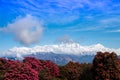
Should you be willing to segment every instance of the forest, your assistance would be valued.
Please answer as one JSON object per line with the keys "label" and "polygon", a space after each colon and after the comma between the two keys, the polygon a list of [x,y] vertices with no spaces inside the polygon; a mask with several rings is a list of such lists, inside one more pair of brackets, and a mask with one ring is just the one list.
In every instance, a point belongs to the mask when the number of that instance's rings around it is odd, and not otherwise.
{"label": "forest", "polygon": [[24,60],[20,61],[16,60],[7,60],[9,59],[0,58],[0,80],[120,80],[120,61],[117,56],[116,53],[112,52],[97,52],[97,53],[94,58],[92,63],[83,63],[73,62],[71,61],[65,65],[61,66],[62,65],[58,65],[48,60],[43,60],[37,59],[33,57],[25,57]]}

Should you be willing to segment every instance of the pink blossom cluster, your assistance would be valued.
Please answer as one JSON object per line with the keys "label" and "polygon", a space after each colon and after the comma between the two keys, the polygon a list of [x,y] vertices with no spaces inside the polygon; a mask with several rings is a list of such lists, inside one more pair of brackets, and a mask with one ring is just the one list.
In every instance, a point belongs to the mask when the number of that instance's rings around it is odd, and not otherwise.
{"label": "pink blossom cluster", "polygon": [[[45,61],[30,57],[25,57],[25,58],[21,63],[20,61],[8,60],[1,58],[0,59],[0,79],[7,80],[41,80],[42,77],[45,77],[49,75],[50,77],[50,78],[59,76],[59,69],[57,65],[49,61]],[[41,75],[42,75],[44,76],[40,76]],[[43,74],[44,72],[44,75]]]}

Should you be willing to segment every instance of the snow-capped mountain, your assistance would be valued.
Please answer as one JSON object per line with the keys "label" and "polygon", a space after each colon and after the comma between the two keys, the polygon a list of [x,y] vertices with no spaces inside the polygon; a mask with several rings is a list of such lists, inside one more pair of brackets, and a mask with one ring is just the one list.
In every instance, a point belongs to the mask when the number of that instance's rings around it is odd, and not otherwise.
{"label": "snow-capped mountain", "polygon": [[[53,61],[57,63],[59,62],[60,64],[60,60],[63,61],[65,61],[65,63],[69,61],[74,61],[83,62],[81,61],[85,62],[85,59],[87,63],[88,62],[89,62],[94,58],[90,56],[94,56],[98,51],[104,52],[108,51],[106,52],[113,52],[117,53],[118,56],[120,53],[120,49],[117,49],[107,48],[104,46],[100,44],[98,44],[87,46],[83,46],[77,43],[61,43],[63,44],[55,45],[48,45],[40,46],[36,46],[32,48],[24,47],[15,47],[6,51],[2,53],[1,54],[0,56],[3,57],[7,57],[11,58],[22,59],[26,56],[32,56],[42,59],[48,59]],[[86,59],[89,58],[90,57],[91,59],[90,61]]]}
{"label": "snow-capped mountain", "polygon": [[100,44],[98,44],[87,46],[83,46],[77,43],[63,43],[59,45],[48,45],[40,46],[36,46],[32,48],[24,47],[15,47],[11,49],[10,48],[7,52],[15,53],[18,54],[18,53],[22,55],[25,54],[31,54],[39,52],[47,52],[60,53],[63,54],[61,53],[66,54],[83,55],[93,55],[93,52],[97,52],[100,51],[105,52],[106,51],[111,52],[115,52],[119,55],[120,53],[120,49],[115,49],[107,48]]}

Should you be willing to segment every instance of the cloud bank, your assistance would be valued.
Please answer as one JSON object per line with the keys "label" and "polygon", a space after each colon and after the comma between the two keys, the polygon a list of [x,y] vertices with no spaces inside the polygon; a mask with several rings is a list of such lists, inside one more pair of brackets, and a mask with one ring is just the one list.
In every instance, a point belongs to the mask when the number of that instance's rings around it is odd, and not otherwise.
{"label": "cloud bank", "polygon": [[2,57],[8,57],[12,56],[14,57],[23,58],[23,56],[33,54],[48,53],[52,52],[56,54],[68,54],[72,55],[70,54],[77,55],[94,55],[99,51],[104,52],[108,51],[106,52],[114,52],[118,54],[116,55],[120,55],[120,47],[119,49],[115,49],[104,47],[103,45],[99,44],[92,45],[88,46],[83,46],[77,43],[61,43],[63,44],[55,45],[48,45],[40,46],[36,46],[32,48],[24,47],[15,47],[11,49],[8,50],[8,51],[1,53],[0,57],[1,56]]}
{"label": "cloud bank", "polygon": [[21,17],[17,18],[13,23],[6,24],[8,25],[6,27],[2,29],[2,31],[10,33],[13,33],[14,37],[14,39],[24,45],[28,45],[27,46],[31,44],[39,42],[41,36],[43,31],[43,28],[40,21],[35,17],[30,15],[26,15],[25,17]]}

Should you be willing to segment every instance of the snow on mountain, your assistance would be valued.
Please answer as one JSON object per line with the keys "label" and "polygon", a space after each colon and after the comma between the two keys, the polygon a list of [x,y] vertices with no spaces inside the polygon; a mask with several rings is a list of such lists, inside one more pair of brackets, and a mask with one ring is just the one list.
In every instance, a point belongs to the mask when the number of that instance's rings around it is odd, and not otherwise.
{"label": "snow on mountain", "polygon": [[23,58],[21,57],[23,56],[32,54],[43,53],[48,53],[52,52],[56,54],[66,54],[81,55],[95,55],[97,51],[98,52],[99,51],[104,52],[108,51],[109,52],[116,52],[119,56],[120,54],[120,49],[117,49],[107,48],[100,44],[98,44],[87,46],[83,46],[77,43],[61,43],[63,44],[55,45],[48,45],[40,46],[36,46],[32,48],[24,47],[15,47],[6,51],[6,52],[1,53],[0,57],[1,55],[3,57],[8,56],[15,56]]}

